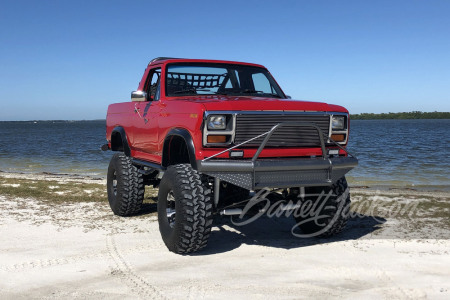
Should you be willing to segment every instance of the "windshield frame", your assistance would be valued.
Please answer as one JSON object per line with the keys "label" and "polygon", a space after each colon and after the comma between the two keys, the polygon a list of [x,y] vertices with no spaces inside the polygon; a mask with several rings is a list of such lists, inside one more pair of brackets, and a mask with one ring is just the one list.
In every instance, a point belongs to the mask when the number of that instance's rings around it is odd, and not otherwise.
{"label": "windshield frame", "polygon": [[[270,73],[266,68],[262,67],[244,64],[232,63],[201,62],[200,62],[170,62],[165,65],[164,80],[164,87],[165,91],[164,93],[166,97],[189,97],[218,96],[251,97],[286,99],[286,96],[278,84]],[[274,91],[274,94],[268,93],[261,93],[258,91],[250,90],[246,90],[241,86],[239,90],[233,88],[234,92],[228,91],[225,93],[220,92],[204,93],[198,94],[193,92],[192,90],[186,89],[186,93],[169,93],[168,85],[169,79],[168,80],[169,68],[175,66],[183,66],[202,67],[219,68],[226,69],[228,73],[230,69],[242,71],[243,70],[248,70],[249,74],[262,73],[267,79]],[[201,91],[200,87],[199,91]]]}

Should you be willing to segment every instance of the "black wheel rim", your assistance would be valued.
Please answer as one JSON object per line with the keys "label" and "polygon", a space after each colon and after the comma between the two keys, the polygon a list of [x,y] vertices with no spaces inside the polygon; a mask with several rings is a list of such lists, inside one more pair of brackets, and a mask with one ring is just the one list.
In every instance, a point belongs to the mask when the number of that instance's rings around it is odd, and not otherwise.
{"label": "black wheel rim", "polygon": [[166,200],[167,204],[166,213],[168,221],[170,227],[173,228],[175,227],[175,218],[176,214],[175,205],[175,197],[173,192],[171,189],[167,195]]}
{"label": "black wheel rim", "polygon": [[117,180],[116,173],[115,170],[113,175],[112,182],[112,191],[115,197],[116,195],[117,197]]}

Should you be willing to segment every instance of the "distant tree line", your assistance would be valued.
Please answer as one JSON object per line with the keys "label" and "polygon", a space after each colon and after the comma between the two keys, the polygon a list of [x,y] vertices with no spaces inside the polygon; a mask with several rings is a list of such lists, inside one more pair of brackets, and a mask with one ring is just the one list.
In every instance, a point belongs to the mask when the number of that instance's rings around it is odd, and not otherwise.
{"label": "distant tree line", "polygon": [[361,120],[384,119],[450,119],[450,112],[428,112],[415,111],[411,112],[407,112],[391,113],[393,112],[377,114],[371,113],[351,114],[350,118],[353,120]]}

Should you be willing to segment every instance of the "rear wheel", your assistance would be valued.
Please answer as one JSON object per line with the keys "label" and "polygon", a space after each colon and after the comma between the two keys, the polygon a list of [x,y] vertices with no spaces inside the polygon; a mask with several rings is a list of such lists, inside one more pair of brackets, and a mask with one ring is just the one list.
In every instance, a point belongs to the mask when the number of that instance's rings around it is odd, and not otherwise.
{"label": "rear wheel", "polygon": [[[343,177],[330,187],[311,188],[307,190],[307,194],[312,195],[307,198],[313,202],[317,202],[316,207],[319,209],[312,215],[295,217],[298,226],[304,234],[311,236],[326,237],[330,237],[342,232],[346,225],[349,217],[350,201],[350,197],[348,185],[345,177]],[[323,193],[322,197],[320,197],[321,193]]]}
{"label": "rear wheel", "polygon": [[131,163],[131,159],[121,152],[113,155],[108,168],[107,179],[107,184],[108,200],[113,213],[120,216],[127,216],[135,214],[141,209],[144,197],[145,188],[143,181],[142,174],[140,174],[135,166]]}
{"label": "rear wheel", "polygon": [[211,229],[212,223],[212,213],[213,205],[211,195],[211,190],[206,183],[202,179],[201,175],[188,164],[180,164],[169,166],[166,170],[159,186],[158,201],[158,219],[161,236],[168,249],[173,252],[183,254],[194,252],[204,248],[207,244]]}

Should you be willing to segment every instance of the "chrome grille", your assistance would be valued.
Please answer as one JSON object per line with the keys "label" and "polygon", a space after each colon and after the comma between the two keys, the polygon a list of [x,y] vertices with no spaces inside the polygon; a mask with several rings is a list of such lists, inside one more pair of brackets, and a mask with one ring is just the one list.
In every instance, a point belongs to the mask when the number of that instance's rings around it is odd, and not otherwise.
{"label": "chrome grille", "polygon": [[[236,119],[235,144],[238,144],[270,130],[275,125],[282,122],[310,122],[315,124],[322,130],[324,134],[328,134],[330,124],[329,115],[303,114],[237,114]],[[320,142],[317,130],[313,127],[301,127],[293,125],[294,126],[284,126],[276,130],[265,147],[320,147]],[[245,147],[258,147],[265,137],[262,137],[245,144]]]}

